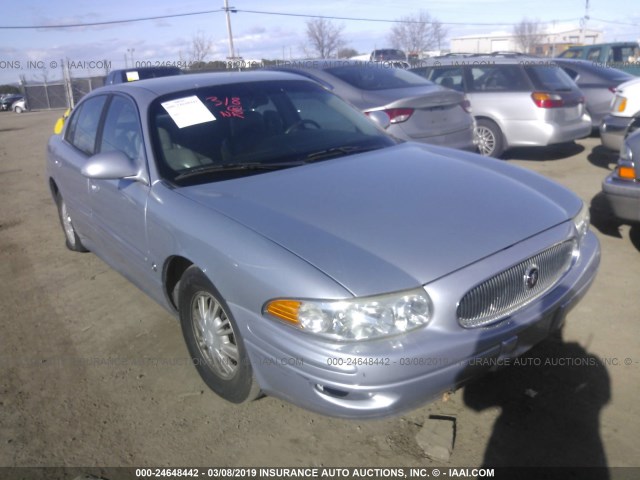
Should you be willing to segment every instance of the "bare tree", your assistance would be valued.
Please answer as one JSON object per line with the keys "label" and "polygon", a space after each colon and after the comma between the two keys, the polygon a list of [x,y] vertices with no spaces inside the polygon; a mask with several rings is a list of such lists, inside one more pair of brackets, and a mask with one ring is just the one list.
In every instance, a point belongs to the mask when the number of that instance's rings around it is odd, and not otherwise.
{"label": "bare tree", "polygon": [[315,54],[322,58],[330,58],[335,56],[339,49],[345,44],[342,34],[345,25],[337,25],[325,18],[314,18],[306,22],[306,33],[308,41]]}
{"label": "bare tree", "polygon": [[421,10],[416,14],[403,17],[397,20],[390,33],[389,39],[393,46],[403,50],[408,54],[419,54],[424,51],[436,48],[440,49],[443,42],[447,35],[447,31],[437,19],[431,17],[428,12]]}
{"label": "bare tree", "polygon": [[514,26],[513,33],[517,47],[524,53],[532,53],[533,48],[544,40],[544,31],[539,21],[535,20],[530,20],[525,17],[520,23]]}
{"label": "bare tree", "polygon": [[198,31],[192,38],[190,49],[188,51],[188,58],[190,63],[204,63],[207,57],[211,53],[212,47],[212,41],[211,37],[206,37],[202,31]]}

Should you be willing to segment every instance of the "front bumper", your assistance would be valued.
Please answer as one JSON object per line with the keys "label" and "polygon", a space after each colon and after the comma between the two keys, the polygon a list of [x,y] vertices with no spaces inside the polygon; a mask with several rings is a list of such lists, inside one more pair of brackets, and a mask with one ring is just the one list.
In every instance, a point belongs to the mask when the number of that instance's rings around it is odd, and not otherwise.
{"label": "front bumper", "polygon": [[601,144],[605,147],[618,152],[622,147],[623,141],[634,118],[616,116],[609,114],[604,117],[600,126],[600,130]]}
{"label": "front bumper", "polygon": [[434,303],[434,318],[428,326],[405,335],[364,342],[340,343],[324,341],[258,315],[237,305],[230,306],[242,327],[245,343],[257,380],[265,393],[326,415],[350,418],[368,418],[389,416],[417,407],[483,373],[509,358],[521,355],[562,325],[566,313],[586,292],[596,274],[600,256],[598,241],[591,232],[584,238],[576,262],[555,287],[542,297],[527,305],[496,325],[488,328],[463,329],[455,318],[456,301],[481,278],[493,275],[502,269],[570,236],[570,228],[563,224],[425,286]]}
{"label": "front bumper", "polygon": [[614,215],[619,219],[625,222],[636,223],[640,222],[640,183],[627,180],[620,180],[617,176],[615,171],[605,178],[602,185],[602,189]]}

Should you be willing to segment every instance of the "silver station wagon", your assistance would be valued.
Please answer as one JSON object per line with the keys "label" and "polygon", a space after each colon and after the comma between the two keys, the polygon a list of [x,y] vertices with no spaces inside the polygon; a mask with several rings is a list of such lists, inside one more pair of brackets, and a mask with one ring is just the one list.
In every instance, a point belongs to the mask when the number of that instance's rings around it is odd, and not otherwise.
{"label": "silver station wagon", "polygon": [[381,417],[414,408],[482,373],[492,361],[520,355],[563,324],[566,312],[586,291],[597,271],[600,247],[589,227],[588,209],[572,192],[534,173],[475,154],[393,139],[362,113],[316,83],[291,73],[263,72],[175,76],[104,87],[89,94],[74,109],[61,134],[50,137],[47,154],[48,180],[69,249],[93,252],[179,318],[189,354],[204,382],[220,396],[236,404],[267,394],[327,415],[346,417]]}
{"label": "silver station wagon", "polygon": [[572,80],[563,70],[550,60],[524,56],[507,54],[503,55],[452,57],[425,60],[423,65],[410,70],[440,85],[466,93],[477,123],[476,140],[481,154],[498,157],[509,147],[544,146],[572,141],[590,135],[592,128],[592,121],[586,110],[584,95]]}

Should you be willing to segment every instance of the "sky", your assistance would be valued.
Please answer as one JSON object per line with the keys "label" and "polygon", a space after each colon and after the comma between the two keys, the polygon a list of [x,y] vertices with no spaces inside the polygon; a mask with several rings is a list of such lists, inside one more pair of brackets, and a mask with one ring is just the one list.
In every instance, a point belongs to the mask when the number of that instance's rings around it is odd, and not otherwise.
{"label": "sky", "polygon": [[[212,51],[207,60],[224,60],[229,53],[224,0],[188,0],[181,2],[162,0],[112,0],[101,2],[23,0],[4,10],[0,24],[0,84],[17,83],[21,76],[32,82],[51,81],[61,78],[61,61],[69,60],[73,77],[104,74],[106,69],[123,68],[133,62],[153,65],[187,60],[193,37],[200,35],[212,41]],[[234,47],[244,59],[285,59],[305,57],[305,15],[363,18],[390,21],[333,20],[344,27],[345,46],[353,48],[360,53],[367,53],[376,48],[390,47],[389,33],[393,25],[392,21],[424,10],[446,26],[449,38],[464,35],[508,31],[525,17],[549,23],[578,25],[578,20],[585,15],[585,0],[446,0],[426,2],[418,0],[375,2],[368,0],[229,0],[229,6],[238,10],[231,14]],[[586,27],[604,30],[605,41],[640,40],[640,3],[636,0],[589,0],[589,18]],[[66,28],[6,28],[32,26],[36,27],[91,23],[191,13],[205,11],[210,13],[124,23]]]}

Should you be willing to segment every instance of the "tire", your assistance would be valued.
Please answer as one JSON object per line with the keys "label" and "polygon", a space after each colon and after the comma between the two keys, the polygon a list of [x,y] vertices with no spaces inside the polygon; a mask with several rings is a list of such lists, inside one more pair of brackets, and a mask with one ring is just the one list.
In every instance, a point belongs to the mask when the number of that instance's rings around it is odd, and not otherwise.
{"label": "tire", "polygon": [[23,113],[24,110],[21,107],[17,106],[15,107],[14,108],[14,112],[17,113]]}
{"label": "tire", "polygon": [[497,158],[501,156],[505,149],[503,136],[501,130],[495,122],[487,119],[479,119],[476,123],[475,136],[480,154]]}
{"label": "tire", "polygon": [[625,139],[627,138],[633,133],[639,129],[640,129],[640,117],[633,119],[625,135]]}
{"label": "tire", "polygon": [[192,265],[184,274],[180,282],[178,302],[181,325],[187,347],[196,369],[207,386],[222,398],[233,403],[242,403],[256,399],[260,394],[260,389],[255,377],[237,324],[228,306],[217,290],[200,269]]}
{"label": "tire", "polygon": [[59,218],[65,237],[66,245],[69,250],[77,252],[89,252],[82,243],[74,227],[70,216],[67,210],[66,204],[61,195],[57,192],[56,197],[56,202],[58,209]]}

